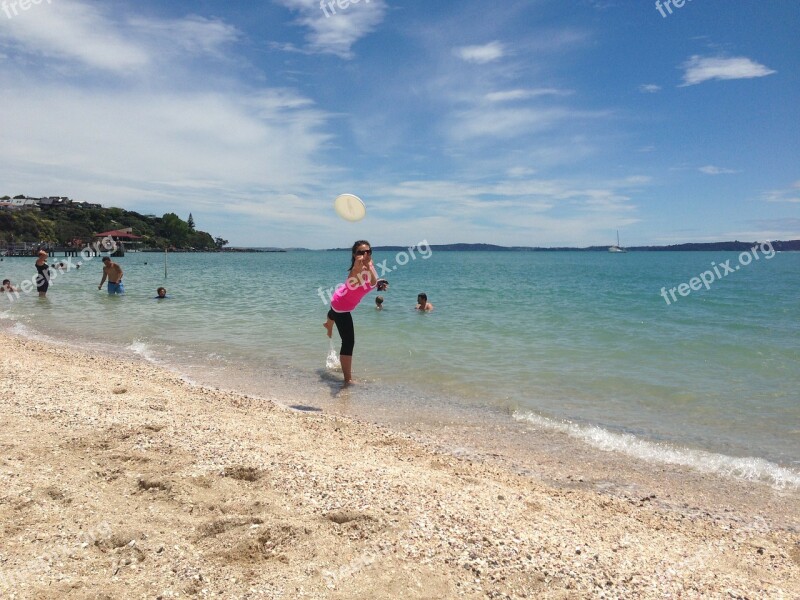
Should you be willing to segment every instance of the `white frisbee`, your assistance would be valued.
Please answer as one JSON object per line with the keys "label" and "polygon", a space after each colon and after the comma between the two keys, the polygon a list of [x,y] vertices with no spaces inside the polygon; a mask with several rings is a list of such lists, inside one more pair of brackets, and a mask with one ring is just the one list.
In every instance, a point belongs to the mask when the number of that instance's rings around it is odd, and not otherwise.
{"label": "white frisbee", "polygon": [[334,208],[338,215],[344,219],[353,222],[358,221],[364,218],[366,214],[366,208],[364,203],[359,197],[352,194],[347,193],[337,196],[334,202]]}

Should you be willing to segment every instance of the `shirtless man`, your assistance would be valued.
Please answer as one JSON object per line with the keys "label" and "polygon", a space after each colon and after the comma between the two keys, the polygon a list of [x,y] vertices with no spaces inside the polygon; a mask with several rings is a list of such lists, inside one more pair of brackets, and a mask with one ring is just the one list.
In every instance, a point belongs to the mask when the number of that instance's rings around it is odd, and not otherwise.
{"label": "shirtless man", "polygon": [[104,283],[108,277],[108,283],[107,290],[110,295],[124,293],[124,288],[122,282],[123,272],[122,268],[108,257],[104,257],[102,260],[104,264],[103,271],[103,275],[98,290],[102,288],[103,283]]}

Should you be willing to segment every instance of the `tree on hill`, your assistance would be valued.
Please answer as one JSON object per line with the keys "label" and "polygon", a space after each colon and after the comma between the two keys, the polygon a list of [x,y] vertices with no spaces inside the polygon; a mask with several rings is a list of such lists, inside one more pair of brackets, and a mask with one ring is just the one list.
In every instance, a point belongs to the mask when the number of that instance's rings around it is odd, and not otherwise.
{"label": "tree on hill", "polygon": [[186,246],[191,232],[187,223],[183,221],[174,213],[168,213],[163,215],[159,224],[156,229],[156,233],[161,237],[166,238],[173,245],[177,247],[182,247]]}
{"label": "tree on hill", "polygon": [[187,223],[188,226],[190,231],[194,232],[195,230],[195,223],[192,214],[190,213],[188,218]]}

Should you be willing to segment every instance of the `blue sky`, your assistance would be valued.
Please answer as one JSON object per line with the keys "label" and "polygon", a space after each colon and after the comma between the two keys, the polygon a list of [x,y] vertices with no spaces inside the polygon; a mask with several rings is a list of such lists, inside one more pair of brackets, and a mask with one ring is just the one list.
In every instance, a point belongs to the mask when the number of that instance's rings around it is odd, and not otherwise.
{"label": "blue sky", "polygon": [[[59,195],[155,214],[174,212],[236,245],[331,247],[364,237],[376,244],[479,242],[538,246],[610,244],[619,228],[623,245],[800,238],[800,15],[796,3],[783,0],[688,0],[682,5],[626,0],[372,0],[337,4],[315,0],[94,2],[73,0],[0,0],[0,194]],[[348,191],[364,198],[368,216],[356,225],[340,220],[332,209],[333,197]]]}

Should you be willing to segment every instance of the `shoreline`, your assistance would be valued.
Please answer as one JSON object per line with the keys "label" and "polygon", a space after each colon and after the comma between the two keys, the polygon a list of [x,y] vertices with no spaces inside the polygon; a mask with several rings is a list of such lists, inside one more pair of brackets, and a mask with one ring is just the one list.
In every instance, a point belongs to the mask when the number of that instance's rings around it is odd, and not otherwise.
{"label": "shoreline", "polygon": [[[99,353],[124,361],[135,360],[169,371],[191,385],[260,398],[265,389],[272,389],[273,400],[285,407],[361,420],[408,434],[424,442],[432,441],[445,452],[493,459],[514,456],[513,469],[527,473],[529,462],[544,467],[542,458],[554,454],[560,457],[558,464],[569,465],[548,477],[551,482],[563,481],[572,486],[572,480],[564,472],[580,468],[587,462],[599,467],[613,480],[616,471],[637,471],[644,486],[657,484],[660,476],[650,477],[647,472],[672,472],[700,487],[717,480],[734,494],[746,493],[751,485],[768,487],[778,491],[800,492],[800,472],[791,465],[782,464],[759,456],[726,454],[700,446],[687,446],[675,440],[660,441],[588,422],[580,423],[507,407],[466,405],[434,395],[432,402],[419,394],[426,394],[421,388],[406,387],[400,392],[391,390],[392,404],[376,400],[376,382],[366,381],[353,388],[343,389],[339,372],[327,370],[315,382],[298,380],[289,374],[290,385],[284,383],[285,373],[274,372],[265,378],[250,380],[245,370],[230,376],[231,363],[209,364],[177,362],[137,341],[125,347],[117,347],[90,339],[53,337],[16,322],[21,329],[7,333],[65,348],[80,347],[84,352]],[[597,485],[603,489],[619,487],[619,482],[602,481]],[[292,396],[292,401],[274,400],[276,394],[282,398]],[[556,461],[549,460],[551,471]]]}
{"label": "shoreline", "polygon": [[353,418],[287,409],[291,398],[264,399],[190,384],[170,371],[138,361],[105,357],[0,333],[3,378],[7,385],[0,396],[3,494],[0,500],[3,528],[0,561],[0,590],[9,598],[96,598],[100,586],[108,597],[340,598],[723,597],[785,598],[800,594],[800,533],[798,493],[673,469],[654,469],[594,460],[575,468],[585,457],[554,454],[520,461],[511,448],[454,453],[453,440],[469,441],[468,424],[451,424],[434,436],[423,427],[412,435]]}

